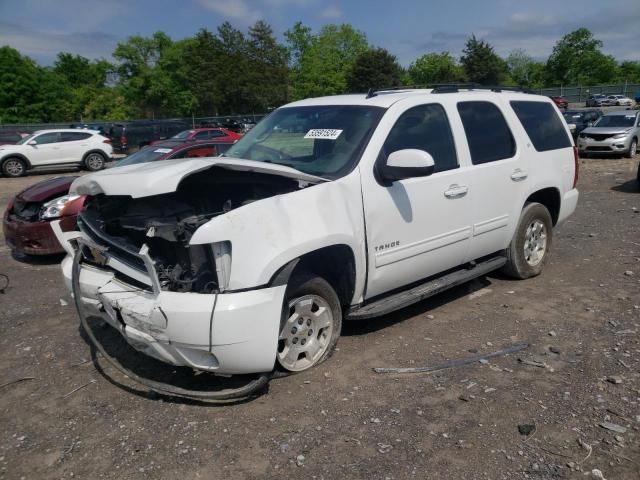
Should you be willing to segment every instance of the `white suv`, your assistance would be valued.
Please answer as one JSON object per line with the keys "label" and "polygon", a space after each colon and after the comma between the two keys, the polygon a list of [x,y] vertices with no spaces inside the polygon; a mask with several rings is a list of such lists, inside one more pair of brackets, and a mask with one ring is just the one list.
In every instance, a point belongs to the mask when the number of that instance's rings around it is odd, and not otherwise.
{"label": "white suv", "polygon": [[59,167],[79,165],[90,171],[96,171],[102,169],[107,161],[111,158],[112,148],[110,140],[96,131],[72,129],[61,129],[57,130],[40,130],[24,138],[14,145],[0,145],[0,172],[4,175],[10,177],[18,177],[26,174],[28,170],[44,167]]}
{"label": "white suv", "polygon": [[302,371],[328,358],[337,342],[343,320],[383,315],[498,268],[519,279],[539,275],[551,246],[553,229],[573,213],[577,202],[578,162],[570,133],[557,107],[546,97],[512,91],[446,87],[433,89],[386,91],[303,100],[281,107],[264,119],[222,157],[163,161],[111,169],[76,179],[71,193],[88,195],[76,232],[55,231],[69,254],[61,266],[68,286],[73,291],[84,326],[88,317],[100,317],[119,331],[134,348],[169,363],[222,374],[269,372],[276,366],[289,371]]}

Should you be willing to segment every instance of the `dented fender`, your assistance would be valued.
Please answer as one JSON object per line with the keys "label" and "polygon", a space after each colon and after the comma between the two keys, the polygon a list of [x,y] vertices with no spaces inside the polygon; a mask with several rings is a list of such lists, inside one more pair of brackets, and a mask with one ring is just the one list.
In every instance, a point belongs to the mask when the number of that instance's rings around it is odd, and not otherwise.
{"label": "dented fender", "polygon": [[214,218],[197,229],[190,240],[190,244],[208,244],[225,241],[231,241],[231,271],[228,288],[232,290],[253,288],[267,284],[274,274],[287,263],[303,255],[328,246],[345,245],[352,249],[355,260],[356,280],[354,301],[358,301],[364,290],[366,266],[364,222],[359,171],[357,167],[352,173],[337,180],[315,185],[293,192],[256,201]]}

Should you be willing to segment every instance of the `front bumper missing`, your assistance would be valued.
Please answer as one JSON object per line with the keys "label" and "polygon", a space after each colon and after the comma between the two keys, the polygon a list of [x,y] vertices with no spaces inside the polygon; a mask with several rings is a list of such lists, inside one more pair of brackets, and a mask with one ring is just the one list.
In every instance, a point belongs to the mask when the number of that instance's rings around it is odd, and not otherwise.
{"label": "front bumper missing", "polygon": [[[171,365],[182,366],[226,375],[270,372],[274,367],[281,314],[286,286],[259,289],[236,293],[207,294],[170,292],[160,290],[150,256],[146,262],[148,281],[143,281],[150,289],[136,287],[121,280],[119,273],[129,276],[130,272],[111,257],[107,248],[97,245],[81,232],[62,232],[56,224],[51,226],[69,255],[61,262],[65,282],[75,294],[77,310],[82,320],[98,316],[119,332],[137,350]],[[103,267],[83,263],[81,246],[92,249],[98,248],[104,259]],[[73,272],[75,257],[78,261],[76,277]]]}

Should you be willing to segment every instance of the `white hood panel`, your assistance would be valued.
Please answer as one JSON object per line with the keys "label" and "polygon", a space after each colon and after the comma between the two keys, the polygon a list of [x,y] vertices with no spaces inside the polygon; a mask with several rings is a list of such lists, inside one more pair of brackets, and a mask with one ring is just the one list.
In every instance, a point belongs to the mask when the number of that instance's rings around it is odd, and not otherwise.
{"label": "white hood panel", "polygon": [[190,175],[214,167],[219,167],[232,170],[271,174],[299,180],[304,182],[313,183],[326,182],[323,178],[307,174],[286,166],[256,161],[236,159],[224,157],[166,160],[116,167],[80,177],[73,182],[70,189],[70,193],[93,195],[101,194],[112,195],[124,195],[136,198],[158,195],[176,191],[181,181]]}

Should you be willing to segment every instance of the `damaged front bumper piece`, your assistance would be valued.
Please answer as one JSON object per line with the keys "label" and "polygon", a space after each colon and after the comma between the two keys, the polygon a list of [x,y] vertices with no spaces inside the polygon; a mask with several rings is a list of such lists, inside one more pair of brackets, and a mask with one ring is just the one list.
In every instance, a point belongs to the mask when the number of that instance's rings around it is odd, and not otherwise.
{"label": "damaged front bumper piece", "polygon": [[[81,231],[63,232],[55,221],[51,226],[68,254],[62,262],[62,270],[66,286],[72,291],[80,319],[89,336],[100,352],[123,373],[159,393],[197,398],[224,399],[243,397],[263,387],[268,381],[275,364],[279,324],[286,285],[238,292],[204,294],[189,292],[161,291],[153,263],[144,246],[138,254],[146,268],[146,272],[135,270],[115,256],[111,255],[108,248],[98,245]],[[258,378],[245,387],[217,392],[200,392],[181,389],[139,377],[108,355],[93,334],[87,320],[98,317],[117,330],[132,347],[148,355],[169,364],[225,375],[262,373]],[[87,262],[84,255],[87,250],[91,252],[93,262]],[[127,282],[126,278],[135,278],[137,286]],[[95,258],[100,258],[100,265],[95,264]]]}

